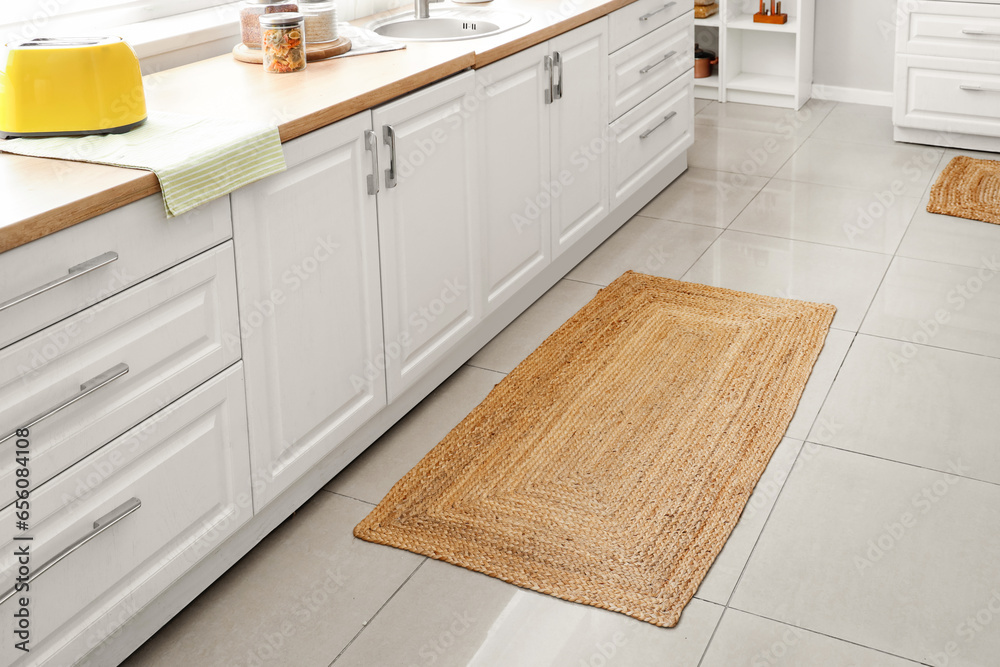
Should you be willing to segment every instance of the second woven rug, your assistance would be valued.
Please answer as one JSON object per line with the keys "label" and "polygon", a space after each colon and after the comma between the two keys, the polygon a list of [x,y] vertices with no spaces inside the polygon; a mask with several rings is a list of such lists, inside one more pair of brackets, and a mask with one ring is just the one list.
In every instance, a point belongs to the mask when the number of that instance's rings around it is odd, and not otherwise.
{"label": "second woven rug", "polygon": [[506,377],[457,427],[399,482],[353,532],[360,539],[401,548],[478,571],[522,587],[625,614],[660,626],[673,627],[721,550],[790,421],[833,318],[834,306],[760,296],[628,272],[604,289]]}

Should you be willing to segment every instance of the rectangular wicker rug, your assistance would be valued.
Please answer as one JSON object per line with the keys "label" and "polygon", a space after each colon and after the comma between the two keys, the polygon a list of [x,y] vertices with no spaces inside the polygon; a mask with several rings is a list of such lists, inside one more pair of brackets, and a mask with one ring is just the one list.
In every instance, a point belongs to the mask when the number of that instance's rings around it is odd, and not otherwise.
{"label": "rectangular wicker rug", "polygon": [[404,549],[475,570],[528,589],[622,613],[659,626],[673,627],[723,546],[792,417],[836,310],[832,306],[761,296],[628,272],[604,289],[507,376],[458,426],[397,484],[353,533],[361,539]]}
{"label": "rectangular wicker rug", "polygon": [[952,159],[945,168],[932,188],[927,208],[928,212],[937,213],[992,223],[1000,225],[1000,161],[984,160],[963,156],[959,156]]}

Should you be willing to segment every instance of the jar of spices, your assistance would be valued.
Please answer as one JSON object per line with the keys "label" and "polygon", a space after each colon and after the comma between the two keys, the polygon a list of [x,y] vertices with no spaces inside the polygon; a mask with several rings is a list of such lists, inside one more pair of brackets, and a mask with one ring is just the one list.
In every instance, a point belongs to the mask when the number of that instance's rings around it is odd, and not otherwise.
{"label": "jar of spices", "polygon": [[259,17],[267,13],[277,13],[298,12],[298,5],[294,2],[289,2],[285,0],[243,0],[240,5],[241,34],[242,42],[247,48],[256,49],[261,49],[261,33]]}
{"label": "jar of spices", "polygon": [[305,31],[307,44],[315,44],[332,42],[338,39],[336,15],[336,2],[329,0],[299,0],[299,10],[305,18]]}
{"label": "jar of spices", "polygon": [[266,14],[259,17],[263,54],[263,63],[265,71],[279,73],[297,72],[306,69],[306,60],[304,36],[305,32],[303,15],[296,12]]}

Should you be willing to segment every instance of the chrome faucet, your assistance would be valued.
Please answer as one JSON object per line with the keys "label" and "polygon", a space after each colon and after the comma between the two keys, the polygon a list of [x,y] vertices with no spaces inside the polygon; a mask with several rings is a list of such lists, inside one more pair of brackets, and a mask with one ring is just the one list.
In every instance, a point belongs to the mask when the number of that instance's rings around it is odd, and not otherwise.
{"label": "chrome faucet", "polygon": [[444,0],[414,0],[415,16],[418,19],[424,19],[429,18],[430,11],[429,6],[430,3],[442,2]]}

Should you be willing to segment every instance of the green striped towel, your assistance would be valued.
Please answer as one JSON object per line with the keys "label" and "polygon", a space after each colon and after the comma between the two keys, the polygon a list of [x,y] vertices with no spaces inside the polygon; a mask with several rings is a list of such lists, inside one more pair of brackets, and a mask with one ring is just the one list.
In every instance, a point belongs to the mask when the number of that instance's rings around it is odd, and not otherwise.
{"label": "green striped towel", "polygon": [[158,177],[168,218],[177,216],[198,206],[286,168],[278,129],[247,122],[206,118],[155,111],[140,128],[121,134],[36,138],[17,138],[0,141],[0,151],[29,156],[54,158],[150,170]]}

